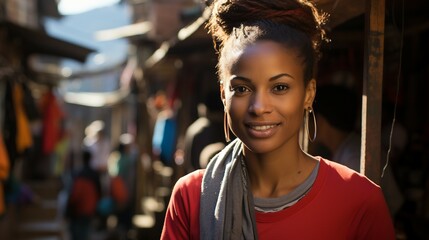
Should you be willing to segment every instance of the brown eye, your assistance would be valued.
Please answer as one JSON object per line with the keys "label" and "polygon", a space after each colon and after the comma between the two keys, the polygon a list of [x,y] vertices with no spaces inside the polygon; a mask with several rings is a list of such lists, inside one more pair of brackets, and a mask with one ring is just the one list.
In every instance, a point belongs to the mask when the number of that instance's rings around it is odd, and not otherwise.
{"label": "brown eye", "polygon": [[246,92],[250,92],[250,89],[248,87],[244,86],[234,86],[236,87],[231,87],[231,91],[235,92],[235,93],[240,95],[241,94],[245,94]]}
{"label": "brown eye", "polygon": [[280,84],[275,86],[274,85],[273,91],[276,92],[280,92],[287,91],[289,88],[289,86],[285,84]]}

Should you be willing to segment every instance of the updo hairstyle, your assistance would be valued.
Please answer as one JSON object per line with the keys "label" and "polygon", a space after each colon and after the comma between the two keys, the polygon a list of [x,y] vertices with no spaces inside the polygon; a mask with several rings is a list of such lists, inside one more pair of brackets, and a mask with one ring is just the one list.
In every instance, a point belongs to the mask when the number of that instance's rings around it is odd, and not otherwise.
{"label": "updo hairstyle", "polygon": [[217,67],[220,80],[224,79],[226,73],[226,69],[230,69],[232,64],[243,50],[248,46],[260,40],[270,40],[281,44],[288,48],[297,49],[304,63],[304,83],[307,84],[310,79],[314,77],[315,68],[320,57],[320,46],[322,41],[325,40],[325,32],[323,28],[327,15],[325,14],[320,14],[313,4],[306,0],[215,0],[211,5],[212,9],[212,13],[207,25],[210,34],[212,35],[219,58],[218,66]]}

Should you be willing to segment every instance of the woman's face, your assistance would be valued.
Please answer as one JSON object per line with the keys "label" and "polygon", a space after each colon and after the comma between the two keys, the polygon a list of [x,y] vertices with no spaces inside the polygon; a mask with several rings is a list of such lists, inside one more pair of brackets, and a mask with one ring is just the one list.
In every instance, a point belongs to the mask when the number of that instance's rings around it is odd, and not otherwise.
{"label": "woman's face", "polygon": [[287,48],[273,41],[259,41],[243,50],[231,66],[231,69],[225,69],[225,77],[221,89],[221,95],[228,115],[229,125],[233,133],[252,151],[256,153],[267,153],[283,147],[298,145],[299,132],[303,119],[305,109],[311,107],[315,94],[315,80],[311,80],[306,87],[304,81],[304,66],[301,59],[295,50]]}

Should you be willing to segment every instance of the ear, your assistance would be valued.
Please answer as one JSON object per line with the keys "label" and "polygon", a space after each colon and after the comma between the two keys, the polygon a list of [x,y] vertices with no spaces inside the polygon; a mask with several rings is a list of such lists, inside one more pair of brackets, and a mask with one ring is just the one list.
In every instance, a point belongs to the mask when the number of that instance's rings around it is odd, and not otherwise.
{"label": "ear", "polygon": [[316,81],[315,79],[311,79],[308,83],[306,87],[305,99],[304,106],[306,109],[310,107],[312,107],[314,99],[315,99],[316,93]]}

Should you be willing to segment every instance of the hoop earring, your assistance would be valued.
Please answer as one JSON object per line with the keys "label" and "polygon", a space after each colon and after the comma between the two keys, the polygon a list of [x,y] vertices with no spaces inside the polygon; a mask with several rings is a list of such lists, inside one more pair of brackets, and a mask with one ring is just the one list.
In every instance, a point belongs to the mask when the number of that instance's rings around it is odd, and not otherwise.
{"label": "hoop earring", "polygon": [[224,133],[226,142],[230,142],[230,134],[228,122],[227,114],[228,113],[224,112]]}
{"label": "hoop earring", "polygon": [[[309,107],[306,111],[305,128],[307,132],[308,139],[312,142],[316,139],[317,135],[317,124],[315,114],[312,108],[313,107]],[[308,123],[309,125],[309,115],[312,114],[313,116],[313,122],[314,130],[313,137],[310,137],[310,133]]]}

